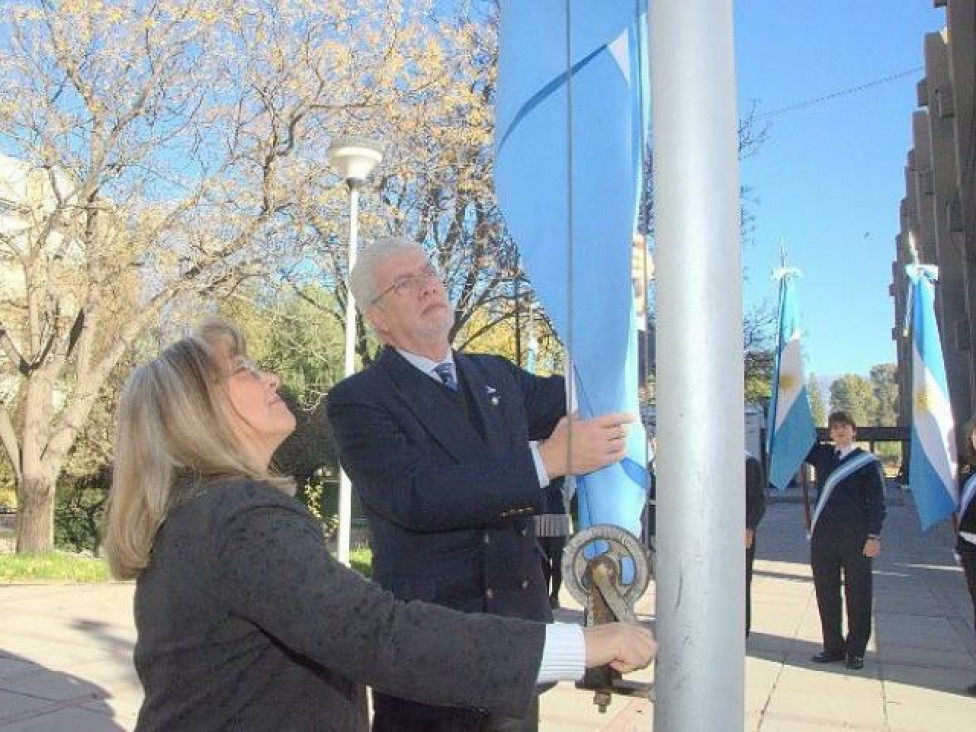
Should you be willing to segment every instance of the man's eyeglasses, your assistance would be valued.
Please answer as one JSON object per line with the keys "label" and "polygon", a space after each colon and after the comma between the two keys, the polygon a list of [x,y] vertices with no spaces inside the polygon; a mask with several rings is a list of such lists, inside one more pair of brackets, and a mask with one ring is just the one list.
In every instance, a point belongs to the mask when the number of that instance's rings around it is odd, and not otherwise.
{"label": "man's eyeglasses", "polygon": [[439,278],[439,273],[430,263],[417,273],[402,275],[394,279],[393,283],[385,290],[373,299],[370,304],[375,305],[392,291],[398,294],[412,293],[416,292],[430,281]]}

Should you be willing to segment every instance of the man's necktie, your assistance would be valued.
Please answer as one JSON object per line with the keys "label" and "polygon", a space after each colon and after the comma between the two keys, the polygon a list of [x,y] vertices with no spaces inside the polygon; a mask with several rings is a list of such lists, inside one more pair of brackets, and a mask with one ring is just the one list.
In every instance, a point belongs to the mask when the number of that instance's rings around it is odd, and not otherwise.
{"label": "man's necktie", "polygon": [[458,383],[454,371],[454,363],[446,362],[437,365],[434,370],[446,387],[455,392],[458,390]]}

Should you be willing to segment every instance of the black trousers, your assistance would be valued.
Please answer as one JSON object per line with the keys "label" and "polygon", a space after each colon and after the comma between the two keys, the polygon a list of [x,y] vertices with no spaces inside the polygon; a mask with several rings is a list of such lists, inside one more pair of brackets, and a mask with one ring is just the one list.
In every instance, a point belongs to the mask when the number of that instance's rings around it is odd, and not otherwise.
{"label": "black trousers", "polygon": [[[830,654],[863,656],[872,631],[872,560],[862,554],[867,534],[847,527],[833,527],[828,525],[816,527],[811,544],[811,561],[816,595],[822,627],[824,651]],[[841,590],[842,582],[848,622],[848,632],[845,640],[842,630]]]}
{"label": "black trousers", "polygon": [[567,540],[565,536],[554,536],[550,537],[536,537],[545,555],[542,561],[542,567],[550,598],[557,598],[562,582],[562,565],[563,551]]}
{"label": "black trousers", "polygon": [[746,605],[745,609],[746,617],[746,635],[748,638],[751,628],[751,587],[753,575],[753,567],[756,551],[756,537],[754,531],[752,545],[746,549],[746,576],[745,599]]}
{"label": "black trousers", "polygon": [[974,546],[972,551],[960,551],[961,562],[967,583],[969,593],[972,601],[974,612],[974,630],[976,630],[976,546]]}

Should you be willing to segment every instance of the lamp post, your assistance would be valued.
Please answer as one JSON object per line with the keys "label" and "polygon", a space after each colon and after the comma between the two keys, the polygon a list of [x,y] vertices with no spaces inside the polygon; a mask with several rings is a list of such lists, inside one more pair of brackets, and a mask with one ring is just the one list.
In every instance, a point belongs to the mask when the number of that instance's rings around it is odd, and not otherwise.
{"label": "lamp post", "polygon": [[[350,219],[350,230],[348,246],[348,273],[351,273],[355,264],[357,251],[359,188],[382,159],[382,148],[377,142],[355,136],[335,139],[328,149],[328,160],[345,181],[349,191]],[[340,467],[340,478],[338,508],[339,523],[337,541],[338,561],[349,566],[351,514],[351,482],[347,474]],[[347,273],[347,296],[345,324],[344,374],[348,378],[355,370],[356,308]]]}

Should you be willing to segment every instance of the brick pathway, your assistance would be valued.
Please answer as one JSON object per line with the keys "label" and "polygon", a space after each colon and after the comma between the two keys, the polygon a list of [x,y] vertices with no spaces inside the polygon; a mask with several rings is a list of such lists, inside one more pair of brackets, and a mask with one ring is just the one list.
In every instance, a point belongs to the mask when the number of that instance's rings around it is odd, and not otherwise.
{"label": "brick pathway", "polygon": [[[961,571],[953,564],[947,527],[922,536],[911,506],[890,506],[882,556],[876,566],[876,627],[863,672],[847,672],[841,667],[816,667],[807,660],[820,649],[819,626],[802,526],[802,508],[796,503],[772,503],[760,530],[754,589],[754,629],[746,660],[746,729],[767,732],[802,732],[843,729],[864,732],[971,732],[976,722],[976,699],[962,695],[962,688],[976,680],[976,641],[972,629],[972,614]],[[93,586],[0,586],[0,731],[5,732],[96,732],[133,729],[142,692],[130,664],[134,635],[131,619],[131,584]],[[644,701],[616,698],[606,714],[599,715],[589,695],[564,683],[542,697],[543,732],[652,730],[653,708]],[[653,591],[637,607],[648,618],[653,613]],[[563,620],[578,618],[578,610],[560,610]]]}

